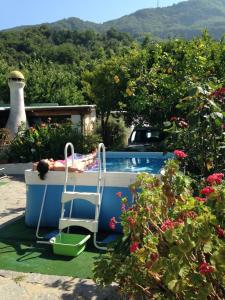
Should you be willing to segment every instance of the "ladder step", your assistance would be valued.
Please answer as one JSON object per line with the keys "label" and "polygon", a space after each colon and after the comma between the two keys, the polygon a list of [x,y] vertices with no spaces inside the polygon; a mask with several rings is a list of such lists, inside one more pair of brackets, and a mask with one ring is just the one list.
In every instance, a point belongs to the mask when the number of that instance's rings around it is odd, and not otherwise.
{"label": "ladder step", "polygon": [[93,204],[96,205],[100,205],[100,193],[96,193],[78,192],[63,192],[61,202],[64,203],[71,201],[75,199],[82,199],[88,201]]}
{"label": "ladder step", "polygon": [[93,219],[88,219],[70,218],[60,218],[59,223],[59,229],[61,230],[70,226],[78,226],[83,227],[87,229],[92,232],[97,232],[98,230],[98,221],[97,221]]}

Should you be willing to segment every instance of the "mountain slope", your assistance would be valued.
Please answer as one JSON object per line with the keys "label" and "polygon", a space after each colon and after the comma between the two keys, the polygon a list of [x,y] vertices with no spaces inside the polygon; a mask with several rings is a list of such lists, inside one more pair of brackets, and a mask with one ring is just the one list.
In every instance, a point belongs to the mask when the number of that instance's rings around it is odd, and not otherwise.
{"label": "mountain slope", "polygon": [[182,36],[189,38],[202,32],[202,30],[206,29],[216,37],[221,37],[221,34],[225,33],[225,0],[188,0],[172,6],[163,8],[147,9],[140,10],[132,14],[119,19],[103,23],[104,29],[106,30],[111,27],[113,27],[118,30],[131,33],[132,35],[136,35],[150,32],[155,36],[166,38],[170,36]]}
{"label": "mountain slope", "polygon": [[[44,24],[54,29],[81,30],[91,29],[100,32],[106,31],[113,27],[114,28],[119,31],[129,33],[134,36],[144,35],[150,32],[153,36],[161,38],[176,37],[175,36],[189,38],[201,34],[203,30],[207,29],[211,35],[212,35],[216,38],[220,38],[225,32],[225,0],[190,0],[178,3],[168,7],[158,8],[152,8],[139,10],[132,14],[110,21],[99,24],[93,22],[83,21],[78,18],[63,19],[53,23],[46,23]],[[23,27],[17,29],[25,28]]]}
{"label": "mountain slope", "polygon": [[52,23],[48,23],[44,24],[47,25],[55,29],[60,29],[58,30],[67,29],[72,31],[75,30],[83,30],[92,29],[96,31],[101,31],[101,24],[93,23],[95,22],[84,21],[78,18],[72,17],[71,18],[60,20]]}

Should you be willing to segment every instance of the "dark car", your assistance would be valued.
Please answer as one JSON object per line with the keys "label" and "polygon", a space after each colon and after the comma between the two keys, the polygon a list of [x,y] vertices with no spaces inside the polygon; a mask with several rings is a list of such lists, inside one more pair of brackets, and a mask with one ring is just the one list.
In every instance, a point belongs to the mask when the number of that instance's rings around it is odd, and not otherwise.
{"label": "dark car", "polygon": [[136,127],[138,128],[134,128],[128,140],[128,149],[136,151],[158,151],[162,150],[163,146],[163,142],[165,138],[165,133],[161,130],[156,128],[144,127]]}

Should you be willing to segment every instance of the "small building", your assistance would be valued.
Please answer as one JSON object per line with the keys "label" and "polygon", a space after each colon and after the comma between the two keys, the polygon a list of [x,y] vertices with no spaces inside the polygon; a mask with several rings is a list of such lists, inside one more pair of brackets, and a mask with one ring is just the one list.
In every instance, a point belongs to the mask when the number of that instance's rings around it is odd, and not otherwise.
{"label": "small building", "polygon": [[0,128],[6,128],[10,131],[13,137],[18,131],[18,129],[21,124],[25,124],[26,127],[32,126],[38,123],[45,122],[48,118],[52,118],[54,122],[62,122],[66,120],[66,119],[70,119],[72,123],[76,127],[84,134],[92,131],[94,124],[96,120],[96,109],[95,105],[72,105],[60,106],[56,103],[40,103],[28,106],[25,106],[24,95],[25,79],[23,75],[20,71],[15,70],[10,72],[8,76],[8,83],[10,90],[10,106],[0,104]]}
{"label": "small building", "polygon": [[[92,131],[94,124],[96,120],[96,105],[72,105],[60,106],[56,103],[39,103],[29,106],[25,106],[25,110],[28,123],[31,126],[38,123],[46,122],[48,118],[53,118],[51,119],[60,122],[70,119],[72,123],[78,128],[85,134]],[[2,105],[0,103],[0,127],[3,128],[6,124],[9,117],[10,106]]]}

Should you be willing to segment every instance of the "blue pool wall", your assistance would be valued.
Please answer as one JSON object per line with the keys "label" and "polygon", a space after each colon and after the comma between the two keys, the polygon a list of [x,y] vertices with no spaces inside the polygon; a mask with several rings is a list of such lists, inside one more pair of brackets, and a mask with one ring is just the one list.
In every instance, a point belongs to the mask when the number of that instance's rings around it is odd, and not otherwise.
{"label": "blue pool wall", "polygon": [[[33,227],[37,226],[43,196],[45,187],[47,184],[47,188],[45,204],[41,221],[41,227],[58,227],[59,220],[61,213],[61,196],[63,189],[65,172],[55,171],[48,172],[46,179],[44,181],[39,179],[37,171],[27,170],[25,172],[25,178],[27,189],[25,220],[26,225]],[[116,195],[117,192],[122,192],[122,196],[126,196],[128,200],[128,204],[131,205],[132,201],[132,196],[128,186],[136,180],[137,173],[119,172],[107,172],[105,175],[105,182],[100,213],[99,226],[99,230],[108,231],[110,230],[108,225],[111,218],[115,217],[119,222],[121,213],[121,201]],[[76,183],[76,191],[83,192],[96,192],[97,172],[91,172],[77,173],[69,173],[69,181],[68,190],[72,191],[74,182]],[[84,200],[78,199],[73,202],[72,218],[94,218],[95,206]],[[138,157],[148,157],[151,153],[132,153],[111,152],[106,154],[112,157]],[[65,217],[69,215],[70,203],[66,203]],[[121,226],[117,223],[116,230],[117,232],[121,232]],[[162,157],[162,153],[154,153],[154,157]],[[163,156],[166,159],[171,157],[171,155]]]}
{"label": "blue pool wall", "polygon": [[[99,229],[105,231],[109,231],[109,220],[115,216],[119,222],[121,211],[121,200],[115,195],[119,191],[128,198],[129,205],[131,205],[132,197],[128,188],[122,187],[104,187],[103,200],[101,206],[99,225]],[[58,227],[58,224],[61,213],[61,194],[63,190],[63,185],[49,185],[47,189],[45,207],[44,206],[41,222],[41,227]],[[43,196],[45,187],[44,185],[28,185],[27,190],[27,201],[25,217],[25,221],[26,225],[33,227],[37,226],[41,204],[40,198]],[[95,206],[85,200],[78,199],[73,202],[72,218],[94,218]],[[75,191],[86,192],[95,192],[97,187],[90,186],[77,186]],[[65,208],[65,217],[69,215],[70,203],[66,203]],[[121,228],[120,225],[117,225],[116,231],[120,232]],[[69,186],[69,190],[72,192],[73,186]]]}

